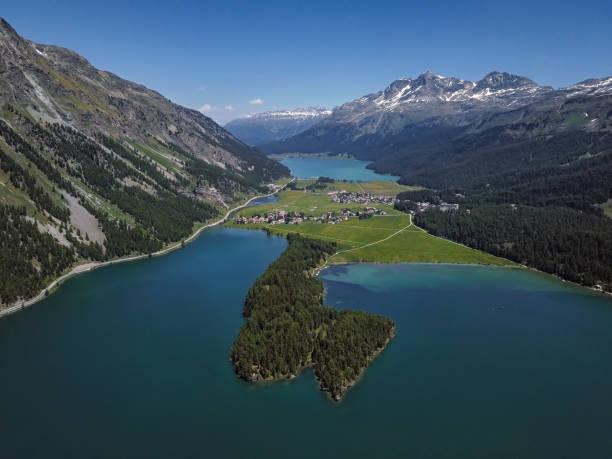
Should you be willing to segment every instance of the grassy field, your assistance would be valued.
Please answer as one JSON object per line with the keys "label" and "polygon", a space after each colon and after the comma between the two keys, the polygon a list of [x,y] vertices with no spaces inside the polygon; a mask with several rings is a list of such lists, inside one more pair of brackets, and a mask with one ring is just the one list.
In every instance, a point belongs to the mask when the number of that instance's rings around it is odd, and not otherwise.
{"label": "grassy field", "polygon": [[512,266],[514,263],[431,235],[412,224],[410,215],[400,214],[399,215],[377,216],[364,220],[353,218],[335,225],[315,223],[310,222],[296,225],[230,225],[238,227],[247,227],[265,229],[277,234],[299,233],[306,236],[337,242],[339,252],[328,259],[327,264],[337,264],[353,262],[374,262],[389,263],[412,262],[453,263],[467,263],[506,266]]}
{"label": "grassy field", "polygon": [[[268,212],[284,211],[291,212],[303,212],[308,215],[317,216],[321,216],[328,212],[338,212],[346,208],[357,210],[362,210],[365,206],[362,204],[344,204],[332,202],[332,197],[325,192],[306,193],[303,191],[296,191],[288,190],[278,194],[279,201],[252,207],[241,210],[238,215],[249,217],[256,215],[261,215]],[[393,214],[400,214],[400,212],[387,205],[377,204],[372,205]]]}
{"label": "grassy field", "polygon": [[364,192],[379,195],[394,196],[401,192],[406,191],[420,189],[420,187],[412,187],[398,184],[397,182],[391,181],[358,182],[349,182],[337,181],[328,185],[327,190],[354,192]]}
{"label": "grassy field", "polygon": [[[0,171],[0,204],[18,206],[24,206],[28,215],[37,217],[41,222],[46,223],[49,221],[49,217],[43,212],[39,212],[33,202],[28,195],[26,191],[16,188],[12,183],[8,175],[4,171]],[[27,159],[24,155],[17,153],[10,147],[2,141],[2,147],[5,154],[11,158],[26,171],[33,176],[36,181],[37,186],[41,187],[44,192],[50,197],[54,204],[60,207],[66,207],[66,203],[55,186],[43,172],[33,163]]]}
{"label": "grassy field", "polygon": [[514,264],[512,262],[457,244],[447,240],[435,237],[416,227],[412,226],[400,232],[389,239],[376,244],[356,249],[350,249],[336,255],[329,260],[330,264],[353,262],[371,262],[392,263],[406,262],[461,263],[481,264],[502,266]]}
{"label": "grassy field", "polygon": [[0,170],[0,204],[4,205],[21,206],[25,206],[29,214],[32,215],[36,213],[35,207],[26,194],[20,190],[17,190],[11,182],[7,174]]}
{"label": "grassy field", "polygon": [[[404,191],[423,189],[420,187],[414,187],[401,185],[393,181],[377,181],[369,182],[347,181],[334,181],[334,182],[326,184],[327,185],[325,190],[319,190],[322,192],[336,191],[359,192],[365,192],[378,195],[393,196]],[[317,181],[313,179],[296,179],[296,184],[299,188],[303,188]]]}

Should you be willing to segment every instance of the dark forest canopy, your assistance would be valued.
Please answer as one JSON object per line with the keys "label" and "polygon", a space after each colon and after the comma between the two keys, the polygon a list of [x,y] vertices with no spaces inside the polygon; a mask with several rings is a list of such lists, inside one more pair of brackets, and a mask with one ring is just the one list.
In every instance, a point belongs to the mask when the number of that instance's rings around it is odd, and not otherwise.
{"label": "dark forest canopy", "polygon": [[22,297],[29,297],[43,289],[48,280],[59,275],[74,262],[75,253],[73,249],[61,245],[51,236],[38,230],[36,223],[27,219],[24,207],[0,206],[0,274],[0,303],[10,303]]}
{"label": "dark forest canopy", "polygon": [[241,328],[231,350],[230,357],[239,376],[250,381],[284,379],[296,376],[303,367],[312,364],[321,388],[338,401],[347,389],[351,386],[376,353],[382,349],[394,335],[394,325],[392,320],[379,315],[347,310],[341,311],[323,306],[324,287],[321,281],[314,276],[313,271],[326,257],[336,251],[335,243],[326,242],[304,238],[299,235],[289,235],[289,247],[255,282],[247,294],[243,314],[247,320]]}
{"label": "dark forest canopy", "polygon": [[604,217],[561,207],[550,207],[542,208],[519,205],[477,205],[469,209],[447,212],[432,209],[415,215],[415,223],[435,235],[442,236],[475,248],[528,265],[549,273],[556,274],[568,280],[590,286],[598,284],[608,291],[612,291],[612,223]]}
{"label": "dark forest canopy", "polygon": [[598,285],[607,290],[612,289],[612,220],[604,215],[601,205],[612,198],[612,135],[608,129],[592,130],[563,130],[542,136],[548,125],[546,116],[529,125],[517,124],[510,128],[496,127],[433,149],[418,151],[402,157],[387,157],[377,162],[376,166],[402,174],[402,183],[422,185],[433,189],[401,193],[396,208],[407,212],[417,210],[416,201],[460,203],[460,211],[447,213],[431,210],[416,215],[415,223],[429,231],[475,248],[525,264],[587,286]]}

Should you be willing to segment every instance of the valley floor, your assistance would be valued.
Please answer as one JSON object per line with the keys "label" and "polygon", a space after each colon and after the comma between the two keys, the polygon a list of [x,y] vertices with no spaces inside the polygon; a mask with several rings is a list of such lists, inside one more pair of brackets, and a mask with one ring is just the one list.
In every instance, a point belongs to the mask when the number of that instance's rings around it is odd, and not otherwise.
{"label": "valley floor", "polygon": [[241,228],[263,229],[275,234],[298,234],[318,239],[336,242],[339,248],[338,252],[328,258],[326,264],[337,264],[357,262],[398,263],[459,263],[504,266],[517,266],[515,263],[430,234],[413,224],[410,215],[387,215],[385,216],[375,216],[367,220],[351,219],[334,225],[308,222],[295,225],[272,225],[258,224],[238,225],[234,223],[227,223],[231,226]]}
{"label": "valley floor", "polygon": [[[502,266],[517,266],[515,263],[430,234],[414,224],[410,215],[400,212],[385,204],[370,204],[385,211],[387,215],[376,215],[366,219],[354,217],[333,224],[308,221],[296,224],[276,224],[258,223],[238,224],[232,221],[226,224],[238,228],[262,229],[275,234],[299,234],[314,238],[338,243],[338,252],[328,258],[326,264],[338,264],[356,262],[402,263],[460,263]],[[342,204],[332,202],[331,197],[327,192],[309,193],[297,190],[288,190],[280,193],[278,202],[248,208],[238,214],[247,217],[282,211],[300,213],[317,216],[330,212],[338,212],[347,207],[356,211],[365,204]],[[353,189],[355,182],[337,182],[331,187],[335,190],[340,187]],[[372,189],[388,192],[391,186],[360,184]],[[298,181],[299,185],[306,181]]]}

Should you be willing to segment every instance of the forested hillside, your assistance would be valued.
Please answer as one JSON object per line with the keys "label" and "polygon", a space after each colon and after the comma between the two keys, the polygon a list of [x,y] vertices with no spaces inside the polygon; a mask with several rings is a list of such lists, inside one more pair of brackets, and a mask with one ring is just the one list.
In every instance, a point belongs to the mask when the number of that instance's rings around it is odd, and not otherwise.
{"label": "forested hillside", "polygon": [[335,252],[335,244],[306,238],[296,235],[290,235],[288,248],[253,285],[247,295],[243,312],[246,319],[232,347],[230,357],[239,376],[250,381],[284,379],[296,376],[303,367],[312,363],[321,389],[329,393],[333,399],[339,400],[347,389],[351,386],[376,353],[382,349],[393,336],[394,325],[391,319],[359,311],[339,310],[322,306],[324,290],[322,282],[312,274],[312,270],[322,262],[324,258]]}
{"label": "forested hillside", "polygon": [[417,213],[414,222],[435,234],[447,237],[475,248],[490,252],[588,286],[598,285],[605,290],[612,290],[612,220],[603,213],[612,195],[612,95],[572,98],[554,107],[528,107],[504,115],[505,126],[496,118],[488,121],[496,126],[457,140],[437,149],[417,151],[412,154],[381,159],[379,165],[384,168],[404,171],[401,181],[407,184],[421,184],[437,191],[427,196],[402,194],[397,207],[402,210],[416,210],[416,202],[442,200],[460,203],[460,211],[446,213],[433,210]]}
{"label": "forested hillside", "polygon": [[67,49],[34,43],[20,37],[4,20],[0,19],[0,210],[3,227],[11,229],[1,233],[0,275],[0,306],[34,296],[50,281],[81,261],[102,260],[139,253],[151,253],[172,242],[179,241],[193,232],[194,226],[216,217],[231,205],[257,193],[268,192],[266,184],[289,173],[280,163],[267,158],[235,138],[201,113],[174,104],[154,91],[94,68],[83,58]]}

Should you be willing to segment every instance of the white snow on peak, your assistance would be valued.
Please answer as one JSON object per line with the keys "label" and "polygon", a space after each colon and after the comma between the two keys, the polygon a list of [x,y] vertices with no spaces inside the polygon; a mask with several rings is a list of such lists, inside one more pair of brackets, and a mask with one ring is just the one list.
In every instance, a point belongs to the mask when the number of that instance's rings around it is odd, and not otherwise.
{"label": "white snow on peak", "polygon": [[566,88],[566,96],[571,97],[577,95],[595,95],[608,94],[612,93],[612,77],[607,77],[598,80],[594,79],[585,81]]}
{"label": "white snow on peak", "polygon": [[333,112],[329,109],[318,107],[310,107],[306,108],[299,108],[291,110],[270,111],[257,113],[252,113],[245,116],[245,118],[254,119],[270,119],[268,118],[280,119],[284,118],[289,119],[302,119],[326,116],[330,115]]}

